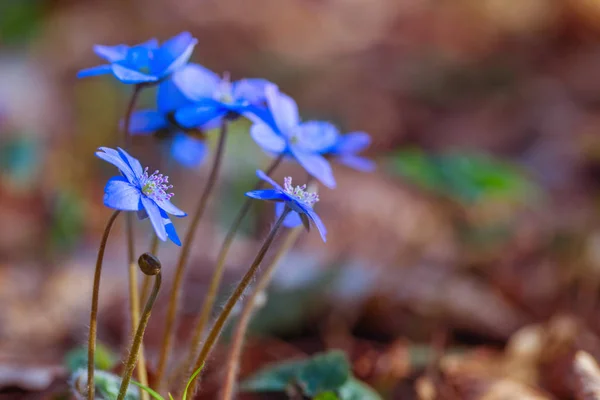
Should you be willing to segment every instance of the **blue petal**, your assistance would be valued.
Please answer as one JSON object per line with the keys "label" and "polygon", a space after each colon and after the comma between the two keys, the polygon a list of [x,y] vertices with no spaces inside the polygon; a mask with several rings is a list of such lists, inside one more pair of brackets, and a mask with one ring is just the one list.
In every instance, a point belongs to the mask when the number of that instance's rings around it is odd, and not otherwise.
{"label": "blue petal", "polygon": [[286,142],[284,138],[274,132],[268,125],[261,123],[257,123],[252,126],[250,130],[250,134],[254,141],[263,149],[268,152],[277,153],[283,152],[286,148]]}
{"label": "blue petal", "polygon": [[264,79],[243,79],[233,83],[233,95],[236,100],[244,100],[252,104],[257,104],[266,101],[265,93],[265,89],[268,84],[272,83]]}
{"label": "blue petal", "polygon": [[277,129],[274,121],[269,109],[262,106],[258,106],[250,104],[246,106],[244,110],[241,114],[253,123],[258,124],[266,124],[273,129]]}
{"label": "blue petal", "polygon": [[117,149],[118,149],[119,154],[124,161],[131,167],[131,171],[135,174],[136,178],[139,178],[143,173],[144,172],[142,167],[139,161],[135,158],[131,156],[124,150],[118,147]]}
{"label": "blue petal", "polygon": [[77,78],[82,78],[112,73],[112,69],[111,65],[106,64],[108,65],[102,65],[85,69],[81,70],[77,73]]}
{"label": "blue petal", "polygon": [[245,195],[252,198],[260,200],[273,201],[284,201],[289,198],[278,190],[270,189],[260,189],[262,190],[257,190],[246,192]]}
{"label": "blue petal", "polygon": [[165,113],[171,112],[179,108],[187,106],[193,103],[180,91],[180,90],[171,77],[161,82],[158,87],[157,96],[157,107],[160,112]]}
{"label": "blue petal", "polygon": [[305,211],[308,216],[313,222],[317,228],[323,241],[326,242],[326,237],[327,231],[325,227],[320,218],[312,208],[305,206]]}
{"label": "blue petal", "polygon": [[181,246],[181,242],[179,238],[172,222],[167,218],[168,219],[163,219],[163,221],[165,228],[166,233],[168,237],[172,242],[178,246]]}
{"label": "blue petal", "polygon": [[152,38],[147,41],[139,44],[137,46],[141,47],[145,47],[151,50],[155,50],[158,49],[159,45],[159,43],[157,39],[156,38]]}
{"label": "blue petal", "polygon": [[299,116],[297,104],[292,98],[280,92],[277,86],[273,84],[267,84],[265,90],[265,94],[268,106],[279,131],[284,134],[288,133],[299,124]]}
{"label": "blue petal", "polygon": [[153,50],[149,48],[144,44],[140,44],[132,47],[128,51],[125,60],[116,62],[124,67],[138,72],[143,71],[149,70],[151,60],[153,59]]}
{"label": "blue petal", "polygon": [[124,60],[126,58],[129,46],[122,44],[118,45],[112,46],[96,45],[92,48],[96,55],[112,63],[115,62]]}
{"label": "blue petal", "polygon": [[329,162],[322,156],[318,154],[305,152],[292,145],[291,150],[293,155],[299,164],[311,175],[317,179],[326,186],[332,189],[336,187],[336,183]]}
{"label": "blue petal", "polygon": [[131,134],[137,134],[150,133],[168,127],[169,124],[164,115],[154,110],[141,110],[133,113],[130,120],[129,130]]}
{"label": "blue petal", "polygon": [[151,68],[153,72],[161,77],[164,77],[183,67],[189,60],[194,48],[197,43],[197,39],[193,38],[189,32],[182,32],[163,43],[163,44],[154,54],[154,61]]}
{"label": "blue petal", "polygon": [[[302,221],[299,214],[295,211],[291,211],[284,219],[283,225],[288,228],[293,228],[298,226],[302,224]],[[284,210],[286,205],[282,202],[280,202],[275,204],[276,216],[277,220],[280,217]]]}
{"label": "blue petal", "polygon": [[171,147],[171,154],[176,161],[187,167],[192,168],[199,166],[204,159],[208,151],[208,147],[204,141],[190,137],[182,132],[178,132],[174,136]]}
{"label": "blue petal", "polygon": [[131,167],[120,155],[118,151],[110,148],[104,147],[100,147],[99,150],[94,154],[98,157],[110,163],[119,169],[121,173],[125,176],[130,183],[135,184],[138,180],[138,176],[134,172]]}
{"label": "blue petal", "polygon": [[124,177],[117,176],[110,179],[107,183],[104,190],[104,205],[117,210],[130,211],[138,211],[141,207],[140,200],[141,194],[139,189],[131,185]]}
{"label": "blue petal", "polygon": [[269,183],[278,190],[282,192],[285,192],[283,188],[276,182],[268,176],[262,171],[257,169],[256,174],[260,179],[265,181]]}
{"label": "blue petal", "polygon": [[217,89],[221,80],[217,74],[202,66],[197,64],[189,64],[177,71],[172,75],[172,79],[182,93],[192,101],[198,101],[207,98],[211,98]]}
{"label": "blue petal", "polygon": [[347,134],[340,136],[335,146],[334,152],[341,155],[344,154],[356,154],[362,151],[368,147],[371,143],[371,139],[370,135],[365,132],[352,132]]}
{"label": "blue petal", "polygon": [[164,241],[167,239],[167,235],[161,214],[158,205],[152,200],[145,196],[141,196],[141,201],[143,206],[146,211],[154,229],[156,233],[157,237]]}
{"label": "blue petal", "polygon": [[318,121],[309,121],[301,124],[297,135],[298,141],[296,145],[304,150],[308,152],[322,152],[334,146],[338,140],[339,134],[339,130],[332,124],[328,122]]}
{"label": "blue petal", "polygon": [[373,172],[376,168],[376,163],[369,159],[363,157],[352,155],[344,155],[333,158],[338,162],[351,168],[364,172]]}
{"label": "blue petal", "polygon": [[183,217],[187,216],[187,213],[186,213],[174,205],[172,204],[170,200],[155,200],[155,202],[159,207],[162,210],[169,214],[175,215],[175,216],[179,217]]}
{"label": "blue petal", "polygon": [[159,79],[155,76],[151,76],[115,63],[111,65],[112,71],[116,78],[123,83],[128,84],[134,84],[154,82]]}
{"label": "blue petal", "polygon": [[196,105],[182,108],[175,112],[175,119],[182,127],[191,128],[202,126],[208,122],[227,113],[227,109],[222,107],[219,103],[213,100],[206,100],[201,103],[203,104],[197,103]]}

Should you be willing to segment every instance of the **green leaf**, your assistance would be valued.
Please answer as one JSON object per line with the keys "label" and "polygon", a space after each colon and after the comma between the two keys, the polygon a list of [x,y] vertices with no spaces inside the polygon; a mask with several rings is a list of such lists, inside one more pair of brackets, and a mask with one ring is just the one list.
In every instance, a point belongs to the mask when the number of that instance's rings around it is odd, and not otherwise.
{"label": "green leaf", "polygon": [[320,393],[330,391],[335,391],[341,387],[348,379],[350,375],[350,366],[346,356],[342,351],[332,351],[327,353],[317,355],[310,359],[302,368],[297,376],[297,381],[304,389],[305,394],[309,396],[314,396]]}
{"label": "green leaf", "polygon": [[[87,354],[88,350],[87,347],[78,347],[68,352],[64,359],[65,364],[69,371],[74,372],[79,369],[87,369],[87,362],[88,358]],[[110,349],[100,343],[98,343],[96,347],[95,356],[95,368],[99,370],[111,370],[117,361],[117,358]]]}
{"label": "green leaf", "polygon": [[325,392],[321,393],[315,397],[314,396],[314,400],[340,400],[339,398],[334,392],[328,391],[329,392]]}
{"label": "green leaf", "polygon": [[491,199],[498,199],[512,201],[520,201],[535,198],[538,193],[538,189],[534,183],[529,180],[516,164],[480,153],[457,152],[439,155],[430,155],[419,149],[408,149],[396,153],[390,160],[389,167],[391,171],[403,176],[408,181],[422,188],[447,196],[464,203],[471,203]]}
{"label": "green leaf", "polygon": [[[131,382],[132,383],[145,391],[153,397],[154,399],[159,400],[165,400],[162,396],[152,389],[132,379]],[[172,399],[171,395],[169,393],[169,397]]]}
{"label": "green leaf", "polygon": [[336,392],[351,376],[349,363],[344,353],[340,351],[331,351],[331,352],[319,354],[307,360],[292,361],[280,363],[260,371],[242,384],[242,389],[249,391],[284,391],[289,384],[296,383],[302,388],[305,395],[312,397],[325,392],[331,391]]}
{"label": "green leaf", "polygon": [[241,388],[246,391],[269,392],[274,392],[285,391],[285,390],[289,383],[295,381],[297,376],[307,362],[307,360],[298,360],[279,363],[268,367],[260,371],[256,374],[242,383]]}
{"label": "green leaf", "polygon": [[378,393],[370,387],[364,383],[360,381],[355,378],[350,378],[338,391],[340,400],[382,400]]}
{"label": "green leaf", "polygon": [[[94,378],[96,389],[101,399],[110,400],[117,399],[122,380],[120,376],[104,371],[99,370],[95,371]],[[130,385],[126,390],[125,400],[139,400],[139,391]]]}

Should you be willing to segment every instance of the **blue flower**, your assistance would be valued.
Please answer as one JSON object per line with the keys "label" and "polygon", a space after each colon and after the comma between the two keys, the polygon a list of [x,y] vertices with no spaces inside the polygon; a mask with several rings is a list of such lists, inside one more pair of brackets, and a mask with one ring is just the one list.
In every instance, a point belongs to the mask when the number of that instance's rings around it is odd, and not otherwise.
{"label": "blue flower", "polygon": [[265,101],[264,94],[264,88],[269,82],[262,79],[244,79],[231,83],[228,73],[222,78],[215,73],[197,64],[189,64],[173,74],[173,81],[177,87],[187,99],[191,100],[193,104],[178,109],[175,114],[176,121],[182,126],[188,128],[203,127],[207,124],[219,125],[221,119],[226,117],[232,119],[242,115],[267,113],[261,105]]}
{"label": "blue flower", "polygon": [[183,32],[164,42],[160,47],[156,39],[152,39],[146,42],[131,47],[123,44],[114,46],[94,45],[94,52],[100,57],[104,59],[109,63],[79,71],[77,75],[80,78],[105,74],[112,74],[120,81],[126,84],[138,84],[158,82],[185,65],[188,61],[197,42],[188,32]]}
{"label": "blue flower", "polygon": [[187,214],[172,204],[170,198],[174,195],[166,192],[173,187],[168,184],[168,177],[161,174],[157,171],[150,175],[148,173],[148,168],[143,169],[138,160],[132,157],[125,151],[118,147],[118,151],[110,148],[102,147],[95,153],[98,157],[112,164],[118,168],[122,175],[111,178],[107,183],[104,190],[104,204],[108,207],[119,210],[128,211],[137,211],[140,219],[149,218],[158,237],[164,241],[168,238],[177,245],[182,245],[172,223],[167,214],[183,217]]}
{"label": "blue flower", "polygon": [[310,121],[302,123],[299,116],[297,105],[293,99],[279,91],[275,84],[268,84],[265,88],[265,95],[270,113],[270,118],[253,118],[254,123],[251,128],[250,133],[255,142],[267,152],[278,154],[283,153],[294,158],[308,173],[330,188],[334,188],[336,185],[330,164],[321,154],[335,145],[338,133],[336,128],[331,124],[326,122]]}
{"label": "blue flower", "polygon": [[[310,225],[309,221],[312,221],[317,228],[324,242],[326,241],[326,229],[318,215],[313,211],[313,206],[319,199],[317,193],[310,193],[306,191],[306,185],[293,187],[292,184],[292,179],[288,177],[284,179],[284,186],[283,188],[269,177],[263,171],[257,170],[257,177],[271,184],[275,189],[263,189],[246,192],[246,196],[257,199],[277,202],[292,210],[286,218],[299,219],[304,225],[308,231]],[[284,221],[285,226],[290,222]]]}
{"label": "blue flower", "polygon": [[[197,167],[204,159],[207,153],[208,148],[204,140],[197,137],[199,133],[197,129],[190,130],[180,126],[174,119],[174,113],[177,108],[192,104],[192,103],[178,88],[173,81],[172,76],[159,83],[157,97],[157,110],[141,110],[133,113],[130,123],[130,133],[133,135],[141,135],[150,134],[156,132],[167,133],[168,137],[172,138],[170,151],[173,158],[183,165],[190,168]],[[191,133],[193,135],[186,134],[186,132]]]}
{"label": "blue flower", "polygon": [[323,152],[323,155],[329,156],[334,160],[342,164],[354,169],[365,172],[370,172],[374,171],[376,166],[372,160],[357,155],[369,146],[371,142],[370,135],[365,132],[351,132],[343,135],[338,133],[334,144]]}

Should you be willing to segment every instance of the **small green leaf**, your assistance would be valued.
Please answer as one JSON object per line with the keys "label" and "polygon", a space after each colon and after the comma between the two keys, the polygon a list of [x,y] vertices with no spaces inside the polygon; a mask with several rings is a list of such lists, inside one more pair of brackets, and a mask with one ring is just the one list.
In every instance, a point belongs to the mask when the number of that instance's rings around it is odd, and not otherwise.
{"label": "small green leaf", "polygon": [[[116,399],[118,395],[122,381],[121,377],[105,371],[97,370],[94,376],[96,389],[101,399],[109,400]],[[125,400],[139,400],[139,391],[130,385],[126,390]]]}
{"label": "small green leaf", "polygon": [[[87,347],[78,347],[68,352],[65,358],[65,364],[69,371],[73,372],[79,369],[87,369],[87,361],[88,359],[87,354],[88,351]],[[110,370],[115,365],[117,358],[110,349],[100,343],[98,343],[96,347],[95,356],[95,368],[99,370]]]}
{"label": "small green leaf", "polygon": [[[131,382],[132,383],[148,393],[149,394],[155,399],[158,400],[165,400],[162,396],[152,389],[132,379]],[[171,395],[169,393],[170,398],[172,399]]]}
{"label": "small green leaf", "polygon": [[241,388],[247,391],[272,392],[285,391],[285,390],[289,383],[295,381],[297,376],[308,360],[298,360],[279,363],[268,367],[260,371],[256,374],[242,383]]}
{"label": "small green leaf", "polygon": [[327,353],[317,355],[310,359],[302,368],[297,377],[298,382],[304,389],[306,395],[310,396],[314,396],[320,393],[330,391],[335,391],[341,387],[348,379],[350,375],[350,365],[344,353],[340,351],[332,351]]}
{"label": "small green leaf", "polygon": [[340,400],[382,400],[378,393],[370,387],[364,383],[360,381],[355,378],[350,378],[339,390],[339,396]]}
{"label": "small green leaf", "polygon": [[249,391],[284,391],[291,382],[301,386],[305,395],[312,397],[324,392],[336,391],[351,377],[349,363],[344,353],[340,351],[331,351],[331,352],[319,354],[307,360],[290,361],[277,364],[260,371],[242,384],[242,389]]}
{"label": "small green leaf", "polygon": [[170,400],[174,400],[173,395],[172,397],[171,393],[168,393],[169,397]]}
{"label": "small green leaf", "polygon": [[321,393],[315,397],[314,396],[314,400],[340,400],[340,399],[334,392],[328,391],[329,392],[325,392]]}

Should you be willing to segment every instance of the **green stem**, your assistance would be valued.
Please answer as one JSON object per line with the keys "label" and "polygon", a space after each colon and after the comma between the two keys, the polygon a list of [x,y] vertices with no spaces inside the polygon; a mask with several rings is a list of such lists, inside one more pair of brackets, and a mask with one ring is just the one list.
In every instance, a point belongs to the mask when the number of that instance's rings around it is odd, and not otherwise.
{"label": "green stem", "polygon": [[180,291],[187,262],[196,231],[209,199],[217,180],[224,152],[228,128],[228,123],[226,119],[223,119],[217,148],[212,168],[207,182],[198,204],[183,244],[176,269],[173,283],[170,294],[169,303],[165,324],[165,328],[156,375],[157,388],[159,392],[162,387],[166,367],[168,363],[168,357],[171,350],[174,333],[175,323],[179,305],[179,301]]}
{"label": "green stem", "polygon": [[157,271],[153,289],[144,308],[144,310],[138,325],[136,331],[128,358],[126,364],[124,373],[117,400],[123,400],[125,397],[133,371],[136,365],[145,330],[149,320],[153,306],[156,300],[162,281],[162,276],[159,268]]}
{"label": "green stem", "polygon": [[239,366],[241,354],[247,329],[254,310],[256,309],[255,304],[258,295],[264,291],[271,281],[273,274],[282,258],[286,255],[297,239],[304,228],[300,225],[289,232],[286,237],[285,240],[279,248],[271,263],[265,270],[262,275],[258,280],[252,293],[245,303],[240,315],[231,343],[225,369],[227,373],[221,397],[221,400],[232,400],[235,392],[235,385],[239,371]]}
{"label": "green stem", "polygon": [[[215,303],[225,268],[225,262],[230,248],[240,227],[243,220],[250,209],[252,202],[252,198],[246,198],[233,223],[228,231],[218,254],[216,266],[211,279],[208,291],[206,295],[198,318],[196,322],[186,360],[182,370],[187,374],[192,372],[192,365],[200,347],[204,331],[210,317],[211,312]],[[266,171],[266,175],[270,176],[279,165],[283,158],[283,153],[273,161]],[[252,190],[257,190],[263,187],[263,181],[259,180]]]}
{"label": "green stem", "polygon": [[88,342],[88,375],[87,379],[88,391],[88,400],[94,400],[95,388],[94,380],[95,362],[95,356],[97,329],[97,321],[99,294],[101,273],[104,255],[108,237],[115,220],[121,211],[117,210],[112,214],[107,223],[101,240],[96,263],[93,286],[90,319],[89,335]]}
{"label": "green stem", "polygon": [[[216,342],[232,310],[254,277],[267,251],[274,239],[279,228],[290,211],[287,207],[274,225],[258,253],[254,261],[228,300],[211,329],[196,361],[194,368],[195,371],[202,366],[206,361],[209,354]],[[190,387],[188,394],[194,393],[198,384],[198,378],[196,377]]]}

